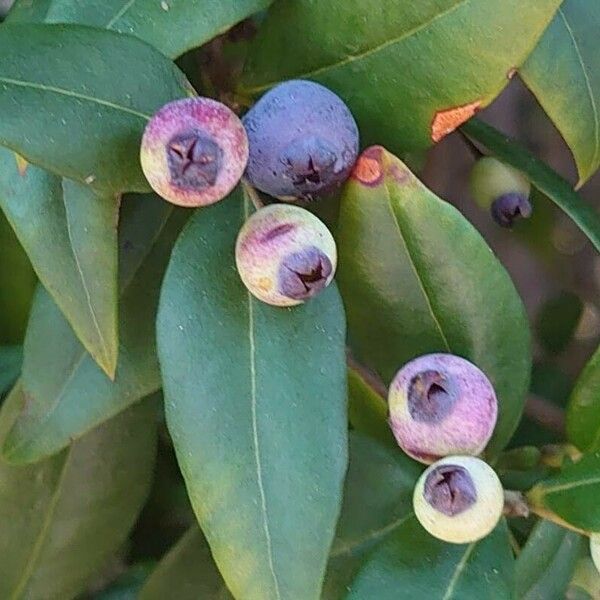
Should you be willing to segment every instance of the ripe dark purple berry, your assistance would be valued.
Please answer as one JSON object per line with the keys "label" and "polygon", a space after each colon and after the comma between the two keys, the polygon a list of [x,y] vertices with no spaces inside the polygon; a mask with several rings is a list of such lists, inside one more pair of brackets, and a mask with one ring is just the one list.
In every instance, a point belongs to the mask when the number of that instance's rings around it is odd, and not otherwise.
{"label": "ripe dark purple berry", "polygon": [[283,200],[309,199],[330,193],[347,179],[358,155],[359,137],[357,125],[347,106],[337,95],[317,83],[301,80],[293,80],[282,83],[265,94],[242,119],[249,138],[250,152],[246,176],[253,186],[266,193]]}
{"label": "ripe dark purple berry", "polygon": [[413,495],[413,507],[417,518],[424,528],[433,536],[447,542],[462,544],[475,541],[485,536],[493,530],[502,515],[504,500],[502,485],[493,469],[480,459],[468,456],[449,456],[433,464],[422,474],[415,487]]}
{"label": "ripe dark purple berry", "polygon": [[236,115],[225,105],[208,98],[195,97],[171,102],[160,109],[149,122],[143,135],[140,158],[143,171],[152,188],[161,196],[174,204],[185,206],[202,206],[211,204],[227,196],[239,181],[247,164],[248,152],[248,142],[244,127]]}
{"label": "ripe dark purple berry", "polygon": [[450,354],[431,354],[416,358],[399,370],[390,386],[388,397],[391,428],[400,447],[409,455],[419,461],[427,464],[451,454],[477,455],[484,449],[492,434],[497,418],[497,400],[493,387],[483,372],[467,360]]}
{"label": "ripe dark purple berry", "polygon": [[299,207],[281,204],[274,204],[260,209],[248,219],[240,231],[236,245],[236,263],[241,279],[251,293],[264,302],[278,306],[291,306],[299,304],[314,296],[328,285],[334,277],[337,260],[336,246],[332,235],[323,223],[311,213]]}

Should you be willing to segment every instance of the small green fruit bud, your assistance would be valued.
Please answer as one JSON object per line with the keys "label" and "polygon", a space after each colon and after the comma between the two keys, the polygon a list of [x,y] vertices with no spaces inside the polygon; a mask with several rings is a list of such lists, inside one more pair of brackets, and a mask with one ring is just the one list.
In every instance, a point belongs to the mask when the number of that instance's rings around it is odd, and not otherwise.
{"label": "small green fruit bud", "polygon": [[455,454],[476,455],[483,451],[492,434],[497,418],[497,399],[492,385],[483,372],[470,362],[458,356],[440,353],[421,356],[411,361],[398,371],[389,388],[388,400],[391,428],[400,447],[411,457],[427,465],[444,456]]}
{"label": "small green fruit bud", "polygon": [[332,281],[337,263],[336,246],[333,237],[325,225],[309,211],[293,205],[274,204],[260,209],[249,218],[240,231],[236,245],[236,263],[241,279],[250,292],[262,301],[275,306],[290,306],[297,305],[314,296]]}
{"label": "small green fruit bud", "polygon": [[248,142],[244,127],[238,118],[228,107],[212,99],[197,97],[171,102],[160,109],[152,118],[146,127],[142,140],[140,158],[143,171],[152,188],[161,196],[173,204],[191,207],[209,205],[227,196],[240,180],[248,159]]}
{"label": "small green fruit bud", "polygon": [[466,456],[449,456],[433,464],[423,473],[418,481],[413,494],[413,505],[416,517],[424,528],[433,536],[447,542],[460,544],[473,542],[484,537],[494,529],[502,514],[504,503],[504,496],[502,486],[495,472],[484,462],[478,458]]}
{"label": "small green fruit bud", "polygon": [[516,219],[530,217],[532,213],[532,206],[529,199],[531,185],[529,180],[518,170],[492,157],[482,157],[473,167],[470,178],[470,186],[472,195],[476,202],[483,208],[491,211],[492,216],[497,223],[504,227],[511,227]]}

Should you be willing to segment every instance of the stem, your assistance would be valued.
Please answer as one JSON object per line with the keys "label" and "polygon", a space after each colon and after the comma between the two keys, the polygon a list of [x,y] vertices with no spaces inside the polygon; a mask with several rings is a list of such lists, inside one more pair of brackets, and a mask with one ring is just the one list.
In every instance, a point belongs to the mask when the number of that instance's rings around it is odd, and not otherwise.
{"label": "stem", "polygon": [[356,361],[352,356],[349,350],[347,350],[347,363],[348,367],[359,373],[363,380],[378,394],[383,398],[387,398],[388,394],[387,388],[378,376],[367,368]]}
{"label": "stem", "polygon": [[564,528],[586,536],[590,536],[590,532],[576,527],[568,523],[562,519],[557,515],[539,506],[535,506],[529,505],[529,508],[532,513],[542,518],[552,522]]}
{"label": "stem", "polygon": [[256,210],[259,210],[264,207],[264,205],[257,192],[247,181],[246,179],[242,179],[242,186],[245,193],[251,200]]}
{"label": "stem", "polygon": [[504,505],[503,514],[507,517],[518,517],[527,518],[530,513],[530,508],[524,495],[524,494],[518,491],[508,490],[504,490]]}
{"label": "stem", "polygon": [[529,395],[527,399],[524,411],[527,416],[547,429],[556,433],[562,436],[566,434],[565,416],[564,411],[560,408],[537,395]]}

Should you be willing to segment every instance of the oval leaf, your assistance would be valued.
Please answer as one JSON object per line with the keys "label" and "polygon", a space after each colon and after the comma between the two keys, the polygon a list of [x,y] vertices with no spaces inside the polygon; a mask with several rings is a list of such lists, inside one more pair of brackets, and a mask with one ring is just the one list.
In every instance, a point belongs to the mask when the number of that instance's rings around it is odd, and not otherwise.
{"label": "oval leaf", "polygon": [[479,234],[454,207],[438,198],[417,180],[404,164],[380,147],[375,147],[362,155],[343,193],[337,235],[339,257],[338,280],[347,311],[350,344],[358,360],[377,371],[385,382],[389,382],[399,368],[415,356],[437,351],[453,353],[470,359],[484,371],[493,383],[499,399],[499,419],[488,450],[495,454],[507,443],[519,420],[528,386],[530,369],[529,330],[524,308],[508,275]]}
{"label": "oval leaf", "polygon": [[125,0],[104,0],[100,2],[93,0],[54,0],[45,5],[39,0],[35,0],[34,4],[42,4],[34,13],[29,0],[20,0],[10,13],[9,22],[36,21],[50,23],[80,23],[134,35],[151,44],[164,54],[173,58],[178,56],[190,49],[201,45],[250,15],[266,8],[273,0],[166,0],[162,2],[155,0],[139,0],[132,2]]}
{"label": "oval leaf", "polygon": [[365,434],[395,449],[398,447],[396,443],[387,420],[387,402],[371,385],[365,378],[365,374],[354,368],[349,368],[348,373],[349,422],[356,431]]}
{"label": "oval leaf", "polygon": [[557,474],[543,480],[530,490],[527,495],[530,502],[535,512],[542,515],[546,512],[553,513],[572,526],[587,531],[600,532],[600,504],[598,500],[600,493],[600,453],[585,455],[579,462],[568,464]]}
{"label": "oval leaf", "polygon": [[193,526],[186,533],[161,561],[149,578],[140,592],[139,600],[163,600],[167,598],[175,598],[179,600],[196,600],[200,599],[221,600],[233,600],[212,558],[211,552],[203,535],[197,526]]}
{"label": "oval leaf", "polygon": [[180,71],[166,58],[150,46],[133,37],[77,25],[4,24],[0,29],[0,92],[0,144],[14,150],[28,160],[62,176],[92,185],[95,189],[110,193],[150,190],[139,164],[140,139],[147,121],[156,110],[169,101],[183,97],[189,92],[189,85]]}
{"label": "oval leaf", "polygon": [[121,306],[119,359],[114,382],[106,376],[79,342],[60,310],[43,289],[37,291],[24,346],[23,387],[29,399],[26,409],[21,412],[3,444],[3,457],[13,463],[30,463],[57,452],[94,427],[160,387],[160,376],[155,349],[154,327],[160,284],[174,242],[189,213],[175,209],[154,195],[125,197],[123,207],[122,222],[119,232]]}
{"label": "oval leaf", "polygon": [[40,280],[56,301],[87,350],[109,376],[114,376],[117,357],[117,227],[119,199],[116,195],[101,197],[88,186],[55,176],[32,165],[19,166],[18,159],[12,151],[0,148],[0,205],[26,252]]}
{"label": "oval leaf", "polygon": [[503,520],[492,533],[482,540],[466,545],[447,544],[430,536],[413,516],[404,522],[371,556],[351,585],[347,600],[363,600],[370,597],[379,600],[412,600],[416,598],[438,598],[446,600],[513,600],[512,591],[514,562],[508,536],[508,528]]}
{"label": "oval leaf", "polygon": [[195,215],[175,246],[162,290],[158,320],[158,346],[166,403],[167,422],[193,506],[223,577],[234,595],[249,600],[263,600],[283,598],[317,599],[339,511],[347,459],[345,332],[343,308],[335,285],[300,307],[285,309],[269,306],[254,299],[244,287],[234,265],[234,247],[237,234],[250,210],[239,189],[228,199]]}
{"label": "oval leaf", "polygon": [[[402,0],[350,0],[335,3],[328,0],[298,0],[274,3],[251,48],[241,92],[254,95],[285,79],[300,78],[316,80],[340,94],[349,105],[368,143],[381,143],[397,153],[422,149],[437,141],[494,99],[508,81],[507,74],[525,60],[560,4],[560,0],[542,0],[525,4],[520,0],[487,0],[481,3],[462,0],[444,0],[432,2],[406,2]],[[473,60],[472,48],[485,47],[486,51]]]}
{"label": "oval leaf", "polygon": [[21,346],[0,346],[0,398],[7,392],[12,383],[16,380],[20,373],[22,361],[22,350]]}
{"label": "oval leaf", "polygon": [[[89,578],[99,570],[124,541],[145,501],[152,479],[156,441],[155,409],[151,404],[145,403],[122,414],[91,433],[60,454],[29,467],[12,467],[0,462],[0,598],[27,598],[32,600],[72,598],[85,590]],[[14,415],[28,399],[18,384],[3,408],[3,413]],[[10,418],[3,420],[2,435]]]}
{"label": "oval leaf", "polygon": [[579,174],[579,185],[583,184],[600,166],[600,57],[597,51],[597,33],[600,28],[600,4],[583,0],[564,0],[542,38],[519,72],[522,79],[534,94],[573,152]]}
{"label": "oval leaf", "polygon": [[567,434],[570,441],[583,451],[590,452],[600,450],[600,348],[598,348],[580,375],[570,397],[567,412]]}
{"label": "oval leaf", "polygon": [[533,184],[567,214],[588,238],[599,252],[600,250],[600,216],[596,210],[582,199],[567,181],[542,161],[538,159],[522,146],[484,122],[477,119],[473,119],[461,128],[470,137],[481,143],[500,159],[523,172]]}
{"label": "oval leaf", "polygon": [[363,435],[350,432],[350,456],[348,473],[345,481],[343,506],[329,560],[323,596],[324,600],[338,600],[347,589],[348,584],[369,553],[379,544],[398,529],[412,514],[412,499],[414,486],[422,470],[422,466],[409,458],[402,452]]}
{"label": "oval leaf", "polygon": [[565,529],[551,522],[544,520],[539,520],[517,558],[515,566],[515,597],[524,600],[554,599],[560,600],[565,598],[565,594],[584,544],[585,538],[577,533]]}

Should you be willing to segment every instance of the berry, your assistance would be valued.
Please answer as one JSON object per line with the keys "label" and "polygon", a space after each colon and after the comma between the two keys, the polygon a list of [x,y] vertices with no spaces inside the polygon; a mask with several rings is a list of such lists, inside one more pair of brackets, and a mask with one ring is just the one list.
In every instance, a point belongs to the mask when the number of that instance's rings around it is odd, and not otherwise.
{"label": "berry", "polygon": [[482,157],[475,165],[472,170],[470,180],[471,193],[478,204],[483,208],[491,211],[492,216],[497,223],[504,227],[511,227],[517,219],[530,217],[532,213],[532,206],[529,199],[530,191],[530,182],[520,171],[492,157]]}
{"label": "berry", "polygon": [[328,89],[314,82],[299,80],[283,82],[265,94],[243,118],[250,144],[250,153],[246,175],[249,182],[261,191],[283,200],[309,199],[330,193],[347,179],[358,155],[359,137],[356,123],[348,108],[340,98]]}
{"label": "berry", "polygon": [[424,528],[433,536],[447,542],[460,544],[473,542],[484,537],[492,531],[502,515],[504,500],[502,485],[493,469],[480,459],[467,456],[449,456],[429,466],[419,479],[413,492],[413,505],[416,517]]}
{"label": "berry", "polygon": [[320,220],[307,210],[291,205],[274,204],[260,209],[250,217],[239,232],[236,245],[236,263],[241,279],[250,292],[264,302],[278,306],[290,306],[297,305],[314,296],[332,281],[337,261],[336,245],[330,232]]}
{"label": "berry", "polygon": [[152,188],[161,196],[173,204],[191,207],[209,205],[227,196],[239,181],[247,164],[248,154],[248,141],[243,125],[236,115],[225,105],[207,98],[195,97],[172,102],[162,107],[151,119],[147,125],[142,140],[140,158],[143,171]]}
{"label": "berry", "polygon": [[388,397],[391,428],[399,445],[408,455],[421,462],[428,464],[444,456],[455,454],[477,455],[484,449],[492,434],[497,418],[497,400],[493,387],[483,372],[467,360],[450,354],[431,354],[419,357],[411,361],[398,371],[390,386]]}

